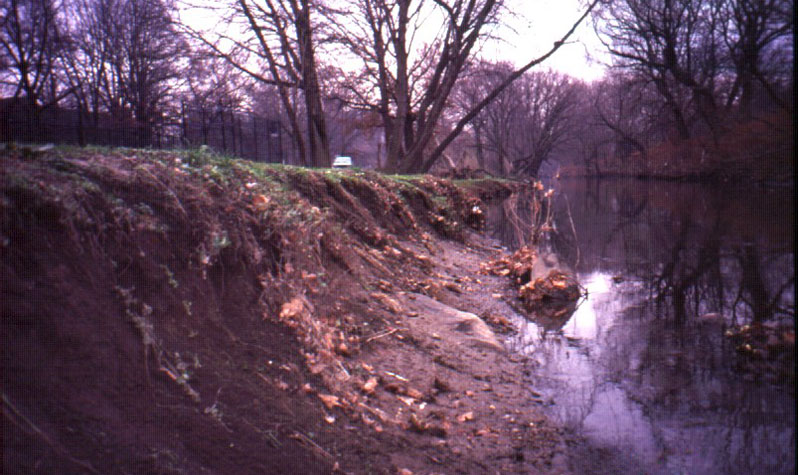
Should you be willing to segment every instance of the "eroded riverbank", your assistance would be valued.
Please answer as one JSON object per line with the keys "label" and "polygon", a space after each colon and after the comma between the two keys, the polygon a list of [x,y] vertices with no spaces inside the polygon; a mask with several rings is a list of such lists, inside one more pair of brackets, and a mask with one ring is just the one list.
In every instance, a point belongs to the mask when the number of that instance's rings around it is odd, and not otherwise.
{"label": "eroded riverbank", "polygon": [[44,153],[6,152],[2,157],[2,208],[4,468],[11,472],[112,473],[418,473],[541,472],[565,470],[563,435],[539,409],[543,401],[519,376],[529,369],[521,358],[502,349],[505,331],[514,312],[510,305],[517,293],[506,276],[485,274],[482,263],[507,255],[474,230],[485,220],[479,196],[510,194],[518,185],[489,180],[454,183],[429,177],[386,177],[366,172],[313,171],[283,167],[267,167],[192,153],[182,155],[136,150],[58,149]]}

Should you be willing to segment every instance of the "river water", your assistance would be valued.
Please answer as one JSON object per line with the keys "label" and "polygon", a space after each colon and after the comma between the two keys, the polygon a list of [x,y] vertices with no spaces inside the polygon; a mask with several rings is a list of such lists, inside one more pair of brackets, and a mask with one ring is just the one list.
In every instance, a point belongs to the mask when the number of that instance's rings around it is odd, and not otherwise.
{"label": "river water", "polygon": [[[600,473],[793,473],[795,469],[795,423],[794,346],[772,358],[757,360],[740,353],[737,342],[725,335],[728,330],[757,321],[775,337],[794,331],[795,308],[793,210],[793,189],[768,190],[630,180],[566,180],[558,182],[553,203],[555,230],[545,244],[556,262],[573,270],[587,294],[571,316],[553,327],[522,319],[521,330],[512,343],[514,351],[528,355],[533,366],[531,386],[540,393],[549,414],[580,439],[582,446],[571,465],[577,471]],[[508,239],[507,227],[497,226],[494,232]]]}

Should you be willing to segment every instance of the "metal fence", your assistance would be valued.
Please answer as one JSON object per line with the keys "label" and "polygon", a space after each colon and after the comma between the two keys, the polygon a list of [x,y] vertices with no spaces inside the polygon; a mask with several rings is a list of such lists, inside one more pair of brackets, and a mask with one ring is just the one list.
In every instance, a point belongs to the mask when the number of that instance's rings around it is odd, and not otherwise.
{"label": "metal fence", "polygon": [[284,163],[286,157],[283,134],[279,121],[261,117],[251,113],[229,108],[197,108],[184,105],[180,108],[179,116],[171,119],[162,119],[146,126],[133,119],[117,119],[106,113],[93,114],[75,109],[52,107],[41,109],[26,104],[22,101],[11,99],[0,99],[0,142],[12,141],[20,143],[42,143],[115,146],[164,149],[177,148],[191,148],[206,145],[218,152],[255,161]]}
{"label": "metal fence", "polygon": [[188,146],[206,145],[217,151],[255,161],[284,163],[286,158],[282,129],[279,121],[265,118],[252,114],[224,108],[194,108],[183,106],[181,110],[180,128],[181,140]]}

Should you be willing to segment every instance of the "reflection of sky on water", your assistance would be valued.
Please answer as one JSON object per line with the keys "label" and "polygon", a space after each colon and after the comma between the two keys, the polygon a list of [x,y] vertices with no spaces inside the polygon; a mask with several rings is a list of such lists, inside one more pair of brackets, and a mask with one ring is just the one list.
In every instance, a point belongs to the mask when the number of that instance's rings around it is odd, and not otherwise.
{"label": "reflection of sky on water", "polygon": [[585,417],[582,427],[582,433],[600,444],[614,447],[634,453],[636,458],[652,464],[659,454],[659,446],[653,435],[652,427],[639,406],[631,402],[623,391],[612,385],[607,385],[596,393],[589,414]]}
{"label": "reflection of sky on water", "polygon": [[[719,332],[718,328],[698,326],[687,329],[669,328],[646,303],[647,293],[640,283],[632,281],[615,282],[609,273],[596,271],[579,276],[588,295],[561,330],[545,333],[532,322],[525,322],[515,342],[517,350],[529,355],[536,364],[532,384],[548,404],[547,411],[566,426],[585,437],[595,446],[613,448],[648,473],[792,473],[794,465],[794,400],[781,389],[741,379],[730,369],[728,349],[712,342]],[[686,345],[671,345],[672,340],[682,340]],[[700,343],[692,347],[689,338]]]}
{"label": "reflection of sky on water", "polygon": [[519,319],[521,328],[511,349],[528,355],[534,365],[532,387],[543,395],[548,413],[598,447],[607,447],[619,454],[632,473],[793,473],[795,466],[795,399],[785,387],[774,386],[765,379],[738,371],[734,346],[723,336],[724,322],[706,323],[697,317],[709,312],[720,312],[727,324],[733,317],[743,324],[753,318],[794,318],[792,223],[773,215],[777,206],[772,203],[754,204],[745,193],[696,195],[696,188],[681,190],[680,185],[660,185],[654,189],[625,183],[620,186],[598,187],[587,194],[574,187],[569,194],[578,238],[554,243],[559,257],[578,269],[577,276],[588,295],[561,329],[547,332],[532,322]]}
{"label": "reflection of sky on water", "polygon": [[580,283],[585,289],[587,296],[558,334],[544,334],[532,323],[527,323],[522,338],[525,352],[533,356],[540,365],[536,372],[544,386],[553,391],[547,395],[554,404],[549,409],[570,428],[576,429],[599,445],[631,450],[637,459],[645,459],[650,466],[661,453],[651,431],[651,424],[644,416],[640,406],[628,399],[625,393],[612,381],[604,380],[596,367],[596,361],[601,360],[603,348],[598,342],[616,325],[615,319],[627,306],[634,305],[633,296],[620,290],[610,274],[597,271],[580,276]]}
{"label": "reflection of sky on water", "polygon": [[585,277],[581,284],[586,290],[588,297],[579,306],[563,329],[566,335],[576,338],[588,338],[595,339],[598,335],[598,319],[600,314],[596,310],[597,300],[609,290],[609,277],[600,273],[594,273]]}
{"label": "reflection of sky on water", "polygon": [[[649,451],[653,451],[650,430],[639,409],[626,398],[625,393],[610,383],[601,385],[597,388],[584,388],[589,390],[588,413],[581,421],[582,433],[604,444],[619,447],[635,447],[639,457],[642,447],[651,446]],[[624,299],[616,298],[612,290],[612,277],[606,273],[594,272],[582,277],[581,281],[587,293],[587,297],[563,329],[565,337],[579,340],[581,345],[595,343],[603,333],[609,330],[615,323],[615,315],[619,314],[624,304]],[[601,346],[595,346],[589,354],[594,360],[601,357]],[[590,380],[594,385],[598,381]]]}

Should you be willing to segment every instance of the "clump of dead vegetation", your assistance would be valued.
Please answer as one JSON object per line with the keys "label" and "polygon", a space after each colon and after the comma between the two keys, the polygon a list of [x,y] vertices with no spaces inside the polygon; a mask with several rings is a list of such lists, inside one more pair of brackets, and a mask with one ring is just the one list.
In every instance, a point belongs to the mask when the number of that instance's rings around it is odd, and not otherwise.
{"label": "clump of dead vegetation", "polygon": [[[747,325],[733,326],[725,331],[725,336],[735,345],[735,349],[738,355],[737,366],[743,373],[755,378],[763,376],[777,384],[782,384],[789,388],[794,394],[795,386],[795,330],[793,326],[776,324],[771,322],[756,322]],[[709,323],[709,318],[703,317],[704,323]]]}
{"label": "clump of dead vegetation", "polygon": [[[509,277],[518,291],[517,298],[521,305],[515,306],[524,314],[541,324],[547,329],[556,329],[566,322],[575,309],[582,292],[578,282],[571,273],[558,268],[551,268],[541,263],[536,246],[524,244],[511,255],[503,256],[482,264],[482,273]],[[540,200],[534,200],[531,209],[532,236],[528,239],[524,238],[518,242],[538,243],[543,235],[551,230],[551,221],[550,204],[551,192],[541,193]],[[518,207],[518,202],[505,202],[503,206]],[[535,191],[543,192],[542,185],[533,185]],[[513,211],[507,215],[517,217],[517,212]]]}

